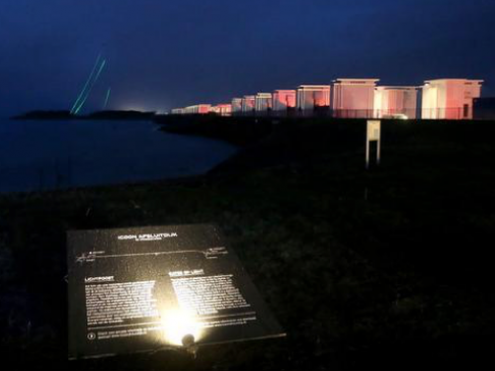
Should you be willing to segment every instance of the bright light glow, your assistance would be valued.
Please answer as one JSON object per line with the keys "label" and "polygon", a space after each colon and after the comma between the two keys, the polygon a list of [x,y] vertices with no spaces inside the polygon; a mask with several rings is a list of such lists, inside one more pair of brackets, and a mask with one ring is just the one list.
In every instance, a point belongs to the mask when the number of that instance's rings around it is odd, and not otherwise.
{"label": "bright light glow", "polygon": [[192,335],[196,343],[201,338],[202,332],[202,325],[196,320],[196,316],[193,313],[182,310],[175,310],[173,311],[168,311],[162,315],[162,322],[164,337],[167,342],[177,346],[183,346],[183,340],[185,336]]}

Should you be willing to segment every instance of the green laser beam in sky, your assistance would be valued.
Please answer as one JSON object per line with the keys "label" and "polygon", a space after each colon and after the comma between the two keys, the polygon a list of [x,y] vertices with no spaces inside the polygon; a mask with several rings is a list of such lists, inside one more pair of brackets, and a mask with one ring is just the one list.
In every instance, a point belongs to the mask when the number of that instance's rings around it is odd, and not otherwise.
{"label": "green laser beam in sky", "polygon": [[111,92],[111,87],[109,87],[107,91],[106,96],[103,107],[103,109],[104,111],[107,107]]}
{"label": "green laser beam in sky", "polygon": [[106,63],[106,60],[103,60],[100,65],[98,69],[98,71],[93,79],[90,84],[89,87],[85,93],[84,96],[78,106],[76,107],[75,112],[76,116],[80,111],[86,102],[89,97],[89,96],[101,73]]}
{"label": "green laser beam in sky", "polygon": [[106,59],[104,59],[101,64],[97,74],[96,75],[91,84],[83,100],[78,107],[75,112],[76,116],[82,108],[86,102],[94,86],[98,79],[106,64]]}
{"label": "green laser beam in sky", "polygon": [[92,70],[84,86],[74,104],[71,110],[71,114],[74,114],[76,109],[87,90],[91,82],[98,67],[101,57],[101,53],[98,55]]}
{"label": "green laser beam in sky", "polygon": [[74,103],[74,104],[70,112],[72,114],[74,114],[75,110],[83,96],[91,81],[97,69],[97,67],[101,58],[101,52],[97,57],[96,61],[90,74],[79,95]]}

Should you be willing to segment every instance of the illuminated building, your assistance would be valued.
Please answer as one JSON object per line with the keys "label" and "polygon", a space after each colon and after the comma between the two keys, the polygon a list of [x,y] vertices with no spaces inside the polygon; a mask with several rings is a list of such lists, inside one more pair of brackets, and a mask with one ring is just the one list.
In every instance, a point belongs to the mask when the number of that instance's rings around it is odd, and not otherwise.
{"label": "illuminated building", "polygon": [[233,98],[231,103],[232,109],[232,113],[234,114],[240,112],[242,112],[242,98]]}
{"label": "illuminated building", "polygon": [[275,90],[272,96],[272,107],[273,111],[285,111],[290,108],[295,108],[296,104],[296,90]]}
{"label": "illuminated building", "polygon": [[180,115],[185,113],[185,109],[181,108],[175,108],[171,110],[171,114],[176,115]]}
{"label": "illuminated building", "polygon": [[402,118],[415,119],[417,115],[417,103],[418,87],[403,87],[385,86],[375,87],[374,98],[374,118]]}
{"label": "illuminated building", "polygon": [[329,107],[330,103],[330,85],[302,85],[297,88],[296,99],[297,109],[303,111],[313,111],[319,107]]}
{"label": "illuminated building", "polygon": [[271,110],[272,108],[272,94],[270,93],[258,93],[255,97],[255,110],[258,112],[266,112]]}
{"label": "illuminated building", "polygon": [[211,112],[215,113],[221,116],[230,116],[232,112],[232,105],[230,104],[218,104],[220,105],[212,106],[210,112]]}
{"label": "illuminated building", "polygon": [[473,119],[473,99],[480,97],[483,80],[453,79],[439,79],[426,81],[422,89],[422,119]]}
{"label": "illuminated building", "polygon": [[249,112],[253,112],[255,109],[255,101],[256,97],[254,96],[243,96],[241,104],[243,114],[244,113]]}
{"label": "illuminated building", "polygon": [[211,106],[212,105],[206,104],[198,104],[200,105],[196,105],[190,106],[185,108],[185,114],[206,114],[210,112]]}
{"label": "illuminated building", "polygon": [[349,118],[368,118],[373,117],[375,87],[379,79],[338,79],[333,81],[332,108],[336,117]]}

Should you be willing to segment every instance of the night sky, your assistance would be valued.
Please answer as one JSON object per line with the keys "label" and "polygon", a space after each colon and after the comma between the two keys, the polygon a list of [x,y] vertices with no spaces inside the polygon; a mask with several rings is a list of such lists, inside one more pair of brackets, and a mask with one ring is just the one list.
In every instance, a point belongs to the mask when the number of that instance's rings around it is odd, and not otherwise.
{"label": "night sky", "polygon": [[227,103],[232,97],[281,88],[293,88],[300,84],[326,84],[338,77],[378,77],[387,85],[419,85],[426,79],[449,77],[480,78],[486,80],[482,96],[495,96],[495,0],[250,0],[0,0],[0,116],[9,115],[33,109],[70,109],[90,72],[98,54],[102,53],[108,63],[93,91],[84,112],[101,109],[108,87],[113,88],[108,108],[166,111],[172,108],[201,103]]}

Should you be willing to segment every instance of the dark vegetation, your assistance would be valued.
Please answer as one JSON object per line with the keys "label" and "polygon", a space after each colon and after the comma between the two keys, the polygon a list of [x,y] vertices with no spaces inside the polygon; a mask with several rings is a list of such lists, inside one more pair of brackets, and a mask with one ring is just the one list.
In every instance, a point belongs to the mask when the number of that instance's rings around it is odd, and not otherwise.
{"label": "dark vegetation", "polygon": [[120,111],[115,111],[109,110],[111,111],[100,111],[89,114],[86,118],[90,120],[149,120],[154,118],[156,112],[147,112],[130,110]]}
{"label": "dark vegetation", "polygon": [[[206,176],[182,180],[45,193],[21,194],[0,197],[0,350],[4,364],[15,362],[17,368],[43,369],[138,370],[292,370],[430,369],[491,369],[495,347],[495,296],[492,286],[495,276],[491,258],[495,234],[495,122],[384,122],[381,166],[364,171],[364,122],[308,120],[262,126],[268,132],[246,150]],[[68,229],[117,227],[207,222],[220,224],[275,316],[287,331],[288,338],[200,348],[196,358],[184,353],[168,351],[67,364],[65,234]],[[190,121],[189,131],[200,130]]]}
{"label": "dark vegetation", "polygon": [[155,122],[162,125],[162,130],[173,133],[181,134],[196,135],[223,140],[235,145],[245,146],[256,143],[261,139],[270,135],[279,120],[267,117],[254,118],[248,116],[244,117],[240,116],[230,117],[220,117],[214,114],[209,114],[205,115],[159,115],[155,117]]}
{"label": "dark vegetation", "polygon": [[87,115],[75,115],[70,113],[70,111],[31,111],[21,115],[12,118],[16,120],[152,120],[155,116],[155,112],[147,112],[128,110],[121,111],[117,110],[111,110],[107,111],[99,111],[91,113]]}
{"label": "dark vegetation", "polygon": [[16,116],[12,117],[12,119],[19,120],[63,120],[72,119],[76,117],[71,114],[69,110],[49,111],[36,110],[32,111]]}

